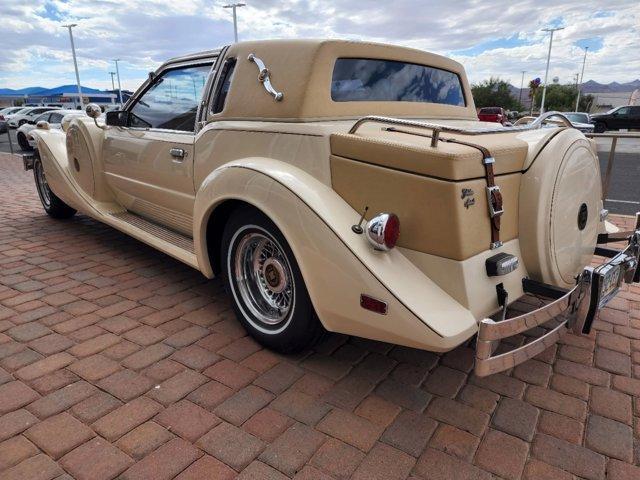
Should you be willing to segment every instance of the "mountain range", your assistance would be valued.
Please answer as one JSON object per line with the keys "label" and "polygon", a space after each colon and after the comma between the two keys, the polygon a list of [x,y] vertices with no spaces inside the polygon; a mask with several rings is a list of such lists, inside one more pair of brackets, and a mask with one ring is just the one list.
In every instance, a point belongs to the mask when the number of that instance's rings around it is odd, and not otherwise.
{"label": "mountain range", "polygon": [[[47,96],[58,95],[66,93],[77,93],[77,85],[73,84],[69,85],[64,85],[52,88],[36,87],[28,87],[20,89],[12,89],[4,88],[0,89],[0,95],[17,95],[21,96],[26,95],[40,95]],[[81,86],[82,92],[87,94],[96,93],[104,93],[102,90]]]}

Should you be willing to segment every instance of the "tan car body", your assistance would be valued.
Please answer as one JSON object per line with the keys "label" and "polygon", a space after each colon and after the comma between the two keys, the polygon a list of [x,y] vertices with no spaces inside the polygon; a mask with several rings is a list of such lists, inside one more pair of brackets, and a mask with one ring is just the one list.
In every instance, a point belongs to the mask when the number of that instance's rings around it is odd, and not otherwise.
{"label": "tan car body", "polygon": [[[475,149],[449,143],[433,148],[420,137],[382,132],[379,125],[365,125],[355,134],[347,134],[356,119],[370,114],[427,120],[458,127],[478,128],[476,111],[463,67],[453,60],[411,49],[359,42],[298,40],[237,43],[227,49],[171,60],[157,70],[156,75],[177,65],[205,63],[221,55],[215,69],[229,56],[238,59],[223,112],[211,114],[211,95],[204,96],[195,133],[113,127],[102,129],[88,119],[76,118],[62,131],[39,129],[34,132],[50,189],[69,205],[142,241],[201,271],[209,279],[219,268],[219,252],[212,249],[229,202],[245,202],[259,208],[279,227],[296,257],[314,307],[325,329],[435,351],[450,350],[475,335],[481,320],[499,310],[495,286],[502,282],[512,301],[523,295],[522,278],[529,277],[567,288],[575,283],[572,276],[590,262],[594,248],[574,245],[592,245],[603,224],[595,215],[578,239],[570,221],[557,215],[566,208],[567,216],[575,216],[574,205],[586,201],[594,212],[601,211],[599,172],[593,144],[573,129],[541,129],[480,137],[496,158],[496,180],[506,200],[502,228],[504,245],[498,250],[521,258],[517,270],[503,277],[487,277],[484,261],[498,252],[489,248],[489,223],[481,157]],[[434,66],[459,74],[467,105],[463,106],[402,102],[333,102],[328,93],[334,61],[341,57],[384,58]],[[399,215],[402,231],[398,247],[388,252],[375,251],[363,236],[352,232],[366,204],[369,218],[378,211],[393,211]],[[285,97],[277,103],[260,82],[256,65],[247,59],[250,53],[261,59],[269,69],[271,82]],[[387,316],[365,310],[358,304],[362,292],[388,303]],[[592,180],[586,193],[582,176],[557,176],[560,169],[592,169]],[[476,191],[474,207],[465,207],[459,196],[464,187]],[[186,151],[184,162],[174,162],[167,152],[177,146]],[[215,92],[215,70],[204,92]],[[566,183],[560,196],[555,193],[558,179]],[[411,190],[409,197],[393,186]]]}

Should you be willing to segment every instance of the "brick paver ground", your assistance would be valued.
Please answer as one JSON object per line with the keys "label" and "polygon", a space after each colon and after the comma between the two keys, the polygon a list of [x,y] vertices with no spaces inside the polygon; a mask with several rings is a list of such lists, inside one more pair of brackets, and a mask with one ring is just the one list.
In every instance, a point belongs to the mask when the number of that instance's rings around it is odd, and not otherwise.
{"label": "brick paver ground", "polygon": [[333,334],[313,351],[291,357],[278,356],[253,342],[235,319],[219,280],[207,281],[199,273],[110,228],[79,215],[69,221],[54,221],[45,215],[36,196],[31,173],[22,172],[18,159],[0,158],[0,479],[105,479],[331,479],[465,479],[640,479],[640,287],[628,288],[604,311],[591,337],[566,336],[561,343],[510,372],[480,379],[472,375],[473,350],[464,346],[442,355]]}

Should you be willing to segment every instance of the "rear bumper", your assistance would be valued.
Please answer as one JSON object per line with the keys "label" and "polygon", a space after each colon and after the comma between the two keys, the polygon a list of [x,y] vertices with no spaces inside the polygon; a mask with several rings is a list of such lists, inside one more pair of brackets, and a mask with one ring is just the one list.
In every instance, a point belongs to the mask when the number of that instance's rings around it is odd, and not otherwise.
{"label": "rear bumper", "polygon": [[[610,257],[610,260],[596,267],[586,267],[577,280],[575,287],[561,294],[552,302],[534,311],[512,318],[497,322],[491,319],[483,319],[480,323],[477,340],[476,351],[475,372],[477,376],[486,376],[509,369],[537,355],[555,343],[569,330],[579,334],[588,334],[592,324],[601,308],[617,294],[621,283],[640,282],[640,214],[636,214],[636,230],[628,232],[626,248],[618,252],[606,249],[598,249],[600,254]],[[557,318],[560,323],[545,334],[522,346],[502,354],[492,355],[500,340],[525,332]],[[616,283],[615,288],[609,293],[606,284],[613,278]],[[619,271],[619,275],[610,275]]]}

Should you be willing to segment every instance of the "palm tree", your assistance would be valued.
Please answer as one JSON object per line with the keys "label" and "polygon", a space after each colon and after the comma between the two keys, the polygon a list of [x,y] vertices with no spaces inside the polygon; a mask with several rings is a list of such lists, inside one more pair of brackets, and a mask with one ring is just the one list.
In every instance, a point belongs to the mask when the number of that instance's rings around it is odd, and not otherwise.
{"label": "palm tree", "polygon": [[530,114],[531,115],[533,115],[534,102],[537,92],[538,89],[541,83],[540,78],[535,78],[529,82],[529,97],[531,101]]}

